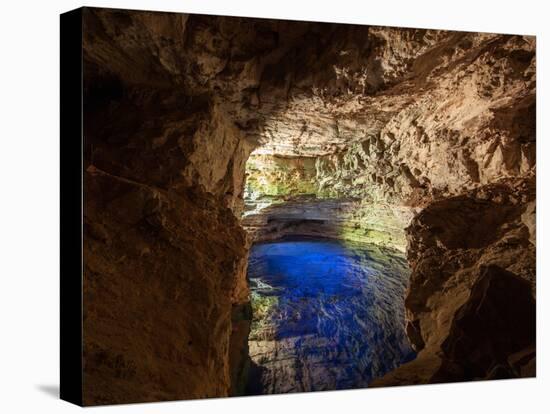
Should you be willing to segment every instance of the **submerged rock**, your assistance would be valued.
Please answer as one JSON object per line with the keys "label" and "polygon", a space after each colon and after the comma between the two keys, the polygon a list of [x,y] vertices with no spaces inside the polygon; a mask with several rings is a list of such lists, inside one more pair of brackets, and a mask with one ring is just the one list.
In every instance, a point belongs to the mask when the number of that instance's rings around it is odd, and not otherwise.
{"label": "submerged rock", "polygon": [[304,239],[280,241],[253,245],[251,252],[248,275],[251,284],[253,317],[249,341],[249,351],[253,366],[249,380],[248,392],[252,394],[265,394],[357,388],[366,386],[372,378],[381,376],[414,356],[405,334],[403,325],[404,297],[408,276],[405,259],[399,252],[370,245],[342,243],[325,239]]}

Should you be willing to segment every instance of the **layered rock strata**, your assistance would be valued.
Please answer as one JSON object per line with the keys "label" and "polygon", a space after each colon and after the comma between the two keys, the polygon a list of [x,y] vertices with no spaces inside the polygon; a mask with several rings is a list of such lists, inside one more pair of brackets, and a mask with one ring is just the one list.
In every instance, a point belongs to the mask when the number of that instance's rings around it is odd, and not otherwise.
{"label": "layered rock strata", "polygon": [[532,210],[535,197],[534,182],[532,178],[484,186],[469,193],[433,203],[418,215],[407,230],[409,239],[408,258],[412,271],[409,290],[405,301],[408,337],[418,354],[418,358],[373,383],[377,386],[535,376],[535,300],[536,251],[532,233],[535,217]]}
{"label": "layered rock strata", "polygon": [[405,228],[418,208],[390,203],[383,198],[370,194],[360,177],[355,177],[354,191],[347,191],[337,186],[324,184],[327,179],[322,168],[326,161],[323,157],[279,157],[252,154],[247,163],[245,198],[245,209],[242,222],[253,242],[272,240],[290,235],[326,237],[367,243],[390,247],[404,252],[406,248]]}
{"label": "layered rock strata", "polygon": [[[484,264],[492,264],[534,284],[534,191],[526,197],[513,195],[524,178],[535,174],[535,41],[532,37],[176,14],[86,8],[84,12],[84,60],[85,274],[84,402],[89,403],[128,402],[230,395],[231,369],[230,346],[232,309],[248,300],[245,272],[248,243],[240,224],[241,213],[245,210],[245,163],[253,149],[259,155],[310,159],[298,167],[315,174],[313,187],[299,186],[287,197],[250,217],[254,234],[264,239],[284,233],[285,217],[299,213],[325,223],[322,232],[339,236],[356,228],[360,238],[379,232],[379,242],[405,249],[405,226],[409,226],[407,250],[413,271],[407,305],[410,338],[420,351],[418,362],[387,382],[414,383],[436,377],[422,372],[442,367],[438,349],[449,349],[453,366],[461,364],[455,347],[443,348],[445,339],[472,330],[453,326],[455,311],[465,305]],[[509,180],[498,192],[517,201],[485,201],[506,219],[479,212],[477,201],[484,190],[503,180]],[[530,373],[522,364],[531,353],[508,355],[510,372]],[[488,229],[471,233],[472,220],[488,220]],[[495,295],[492,282],[480,286]],[[311,230],[319,226],[290,222]],[[422,226],[436,216],[439,224]]]}

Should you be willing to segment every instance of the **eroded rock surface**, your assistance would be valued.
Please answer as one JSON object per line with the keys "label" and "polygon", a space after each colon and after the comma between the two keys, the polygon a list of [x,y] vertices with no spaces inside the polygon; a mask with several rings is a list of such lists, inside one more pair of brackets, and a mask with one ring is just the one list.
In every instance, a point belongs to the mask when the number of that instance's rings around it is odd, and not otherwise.
{"label": "eroded rock surface", "polygon": [[[463,380],[479,378],[504,378],[534,375],[534,353],[536,324],[535,303],[529,282],[495,265],[480,268],[480,274],[473,286],[467,302],[457,311],[447,338],[441,346],[447,361],[435,378]],[[516,365],[512,361],[517,353],[525,354],[526,350],[530,354]]]}
{"label": "eroded rock surface", "polygon": [[[236,287],[236,275],[242,272],[245,235],[231,211],[217,205],[215,198],[196,189],[176,193],[109,174],[90,165],[85,176],[85,197],[87,201],[84,219],[84,363],[85,404],[106,404],[140,401],[168,400],[176,397],[201,398],[227,395],[230,384],[228,355],[231,326],[231,309]],[[210,238],[210,234],[218,234],[217,241]]]}
{"label": "eroded rock surface", "polygon": [[[536,268],[535,247],[530,240],[529,227],[521,220],[535,196],[533,179],[484,186],[466,194],[433,203],[414,219],[407,231],[409,236],[408,258],[412,268],[410,285],[406,299],[407,332],[413,346],[419,353],[416,360],[399,368],[382,379],[375,381],[374,385],[390,385],[490,378],[492,369],[503,367],[507,359],[525,348],[531,350],[521,362],[528,367],[522,369],[506,367],[507,377],[534,376],[534,301]],[[464,335],[460,333],[464,320],[468,321],[468,330],[474,331],[485,330],[489,332],[488,325],[494,326],[483,340],[472,339],[483,355],[477,359],[459,352],[469,345],[464,343]],[[499,340],[512,342],[518,339],[523,346],[511,346],[493,354],[491,350],[499,348]],[[508,300],[510,309],[505,311],[502,300],[508,295],[514,295]],[[496,280],[494,287],[486,286],[491,280]],[[483,291],[484,302],[477,306]],[[483,351],[481,343],[488,343]],[[523,331],[529,327],[528,335]],[[471,315],[472,311],[481,313]]]}
{"label": "eroded rock surface", "polygon": [[[264,240],[285,234],[308,233],[373,242],[406,250],[413,270],[407,301],[408,336],[420,351],[418,359],[398,369],[385,383],[428,382],[443,364],[438,352],[450,333],[456,311],[466,303],[483,266],[493,264],[529,282],[534,292],[535,210],[535,42],[533,37],[191,15],[87,8],[84,12],[84,133],[86,206],[85,215],[85,312],[85,403],[127,402],[229,395],[231,391],[230,342],[232,309],[249,299],[245,280],[248,242],[239,222],[244,210],[251,239]],[[286,160],[285,187],[245,200],[245,164],[251,152],[264,157],[259,167],[272,165],[275,156]],[[529,375],[534,350],[508,356],[513,372]]]}
{"label": "eroded rock surface", "polygon": [[247,178],[245,192],[245,209],[242,223],[253,241],[257,242],[276,239],[288,235],[317,236],[361,242],[394,248],[404,252],[406,248],[406,237],[404,229],[419,208],[410,206],[393,204],[382,198],[373,198],[365,195],[364,181],[357,180],[356,185],[347,189],[331,185],[324,185],[325,177],[322,170],[323,158],[305,157],[275,157],[264,155],[251,155],[247,164]]}

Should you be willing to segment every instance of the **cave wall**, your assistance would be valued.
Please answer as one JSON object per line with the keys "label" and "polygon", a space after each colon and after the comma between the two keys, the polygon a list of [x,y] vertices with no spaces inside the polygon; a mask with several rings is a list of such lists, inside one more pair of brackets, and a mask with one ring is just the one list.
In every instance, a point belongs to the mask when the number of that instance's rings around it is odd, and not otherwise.
{"label": "cave wall", "polygon": [[407,332],[412,345],[419,353],[417,359],[400,367],[371,385],[379,386],[535,376],[535,332],[536,248],[532,230],[534,226],[535,181],[531,178],[483,186],[464,194],[432,203],[414,218],[407,232],[409,239],[408,259],[412,269],[410,285],[406,301]]}
{"label": "cave wall", "polygon": [[[335,226],[341,236],[406,249],[405,229],[414,215],[434,200],[450,197],[505,178],[532,175],[535,170],[535,43],[532,37],[383,28],[370,27],[366,34],[353,26],[346,27],[363,41],[353,40],[338,31],[327,40],[322,37],[317,42],[325,46],[323,54],[313,63],[310,44],[294,52],[284,63],[285,74],[284,93],[260,85],[259,108],[260,128],[246,130],[262,144],[254,152],[255,166],[249,179],[259,175],[271,181],[270,186],[259,186],[255,192],[268,196],[248,200],[252,210],[271,207],[264,215],[273,221],[278,209],[265,201],[277,202],[277,196],[314,195],[320,199],[344,199],[343,211],[351,199],[358,200],[353,218],[335,211]],[[368,212],[376,212],[381,219],[377,222],[370,220]],[[256,229],[261,217],[256,217],[253,236],[262,238]],[[272,237],[276,229],[266,226],[266,237]],[[274,174],[272,157],[277,159],[278,172]],[[312,211],[311,197],[303,210]],[[306,62],[307,71],[293,63]],[[286,188],[275,188],[281,182],[288,183]],[[274,102],[272,94],[283,97]],[[282,205],[281,216],[288,214]],[[315,172],[310,168],[315,160]]]}
{"label": "cave wall", "polygon": [[245,198],[245,208],[242,223],[249,235],[252,242],[274,240],[282,237],[295,235],[325,237],[375,244],[396,249],[405,252],[407,243],[405,229],[418,208],[390,203],[382,197],[368,197],[364,192],[365,177],[352,175],[330,183],[326,182],[333,179],[326,171],[326,156],[311,157],[295,156],[287,157],[253,154],[247,160]]}
{"label": "cave wall", "polygon": [[[413,272],[407,304],[410,338],[424,344],[425,363],[401,382],[413,383],[419,371],[431,371],[422,378],[433,377],[443,364],[436,354],[451,330],[453,311],[463,306],[483,264],[495,261],[486,257],[498,240],[501,257],[523,257],[528,270],[534,267],[534,194],[518,197],[505,221],[487,230],[496,234],[484,247],[444,245],[428,231],[429,246],[442,249],[450,276],[445,283],[432,285],[440,273],[420,272],[430,249],[415,235],[423,220],[453,197],[480,198],[471,192],[499,182],[502,194],[514,193],[519,179],[535,183],[535,42],[533,37],[346,25],[86,8],[84,12],[84,62],[85,274],[84,400],[87,404],[221,396],[231,393],[230,336],[237,327],[231,320],[232,309],[247,302],[246,259],[249,240],[241,227],[241,212],[261,211],[244,217],[253,240],[299,230],[374,241],[408,251]],[[294,158],[292,169],[299,171],[294,187],[260,197],[269,205],[245,198],[245,163],[253,150],[256,156]],[[450,285],[461,286],[459,298],[445,311],[449,320],[438,334],[438,314]],[[533,284],[533,273],[500,261],[496,264]],[[459,240],[470,230],[442,214]],[[299,223],[270,220],[301,214],[311,217],[310,223]],[[507,225],[515,229],[516,240],[501,235]],[[471,254],[467,267],[457,254]]]}
{"label": "cave wall", "polygon": [[[85,175],[86,210],[84,220],[85,241],[84,248],[84,404],[104,404],[189,398],[213,397],[226,395],[230,386],[228,353],[231,327],[230,311],[235,299],[237,275],[243,272],[245,235],[231,211],[219,206],[215,198],[196,189],[176,193],[120,177],[89,166]],[[219,235],[214,241],[212,234]]]}
{"label": "cave wall", "polygon": [[[536,95],[534,39],[529,37],[419,31],[412,38],[396,31],[372,28],[368,37],[374,44],[370,51],[390,77],[385,81],[357,93],[359,74],[352,67],[334,70],[342,88],[314,87],[313,98],[300,90],[286,102],[291,108],[282,110],[266,122],[265,128],[271,138],[255,153],[262,156],[315,157],[316,174],[289,174],[296,180],[307,180],[308,186],[294,185],[280,197],[256,198],[251,203],[253,213],[244,219],[244,225],[258,241],[288,234],[322,235],[378,243],[407,251],[412,273],[405,304],[408,337],[419,353],[418,358],[371,384],[375,386],[534,376],[536,359],[533,314],[535,290],[535,167],[536,154],[535,107]],[[519,279],[529,292],[513,302],[519,317],[506,318],[501,298]],[[492,324],[500,328],[481,340],[480,331]],[[326,135],[328,147],[311,145]],[[297,113],[307,121],[297,131]],[[293,140],[281,138],[288,129]],[[489,315],[475,312],[481,306]],[[520,345],[510,343],[521,336]],[[529,326],[526,334],[518,326]],[[478,297],[490,298],[479,303]]]}
{"label": "cave wall", "polygon": [[192,77],[182,75],[194,59],[186,57],[184,39],[186,16],[173,14],[86,9],[84,13],[84,91],[85,188],[84,235],[84,403],[88,405],[227,396],[231,389],[232,308],[248,301],[248,288],[246,283],[247,241],[237,216],[242,208],[244,165],[251,147],[219,103],[201,88],[186,84]]}

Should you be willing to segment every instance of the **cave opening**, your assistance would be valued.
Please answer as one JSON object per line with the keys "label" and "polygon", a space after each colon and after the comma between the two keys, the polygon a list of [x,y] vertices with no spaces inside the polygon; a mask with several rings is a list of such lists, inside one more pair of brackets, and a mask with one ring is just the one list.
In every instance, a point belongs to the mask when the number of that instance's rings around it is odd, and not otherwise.
{"label": "cave opening", "polygon": [[369,211],[368,220],[360,212],[360,205],[367,211],[363,200],[358,197],[348,197],[333,186],[326,186],[320,166],[325,159],[318,156],[285,156],[265,153],[265,149],[261,148],[251,154],[246,164],[243,217],[242,222],[250,237],[247,279],[250,295],[250,324],[248,338],[248,366],[241,383],[241,393],[254,395],[367,387],[373,379],[381,377],[416,356],[406,335],[404,300],[410,272],[403,250],[393,247],[391,242],[396,232],[376,212]]}

